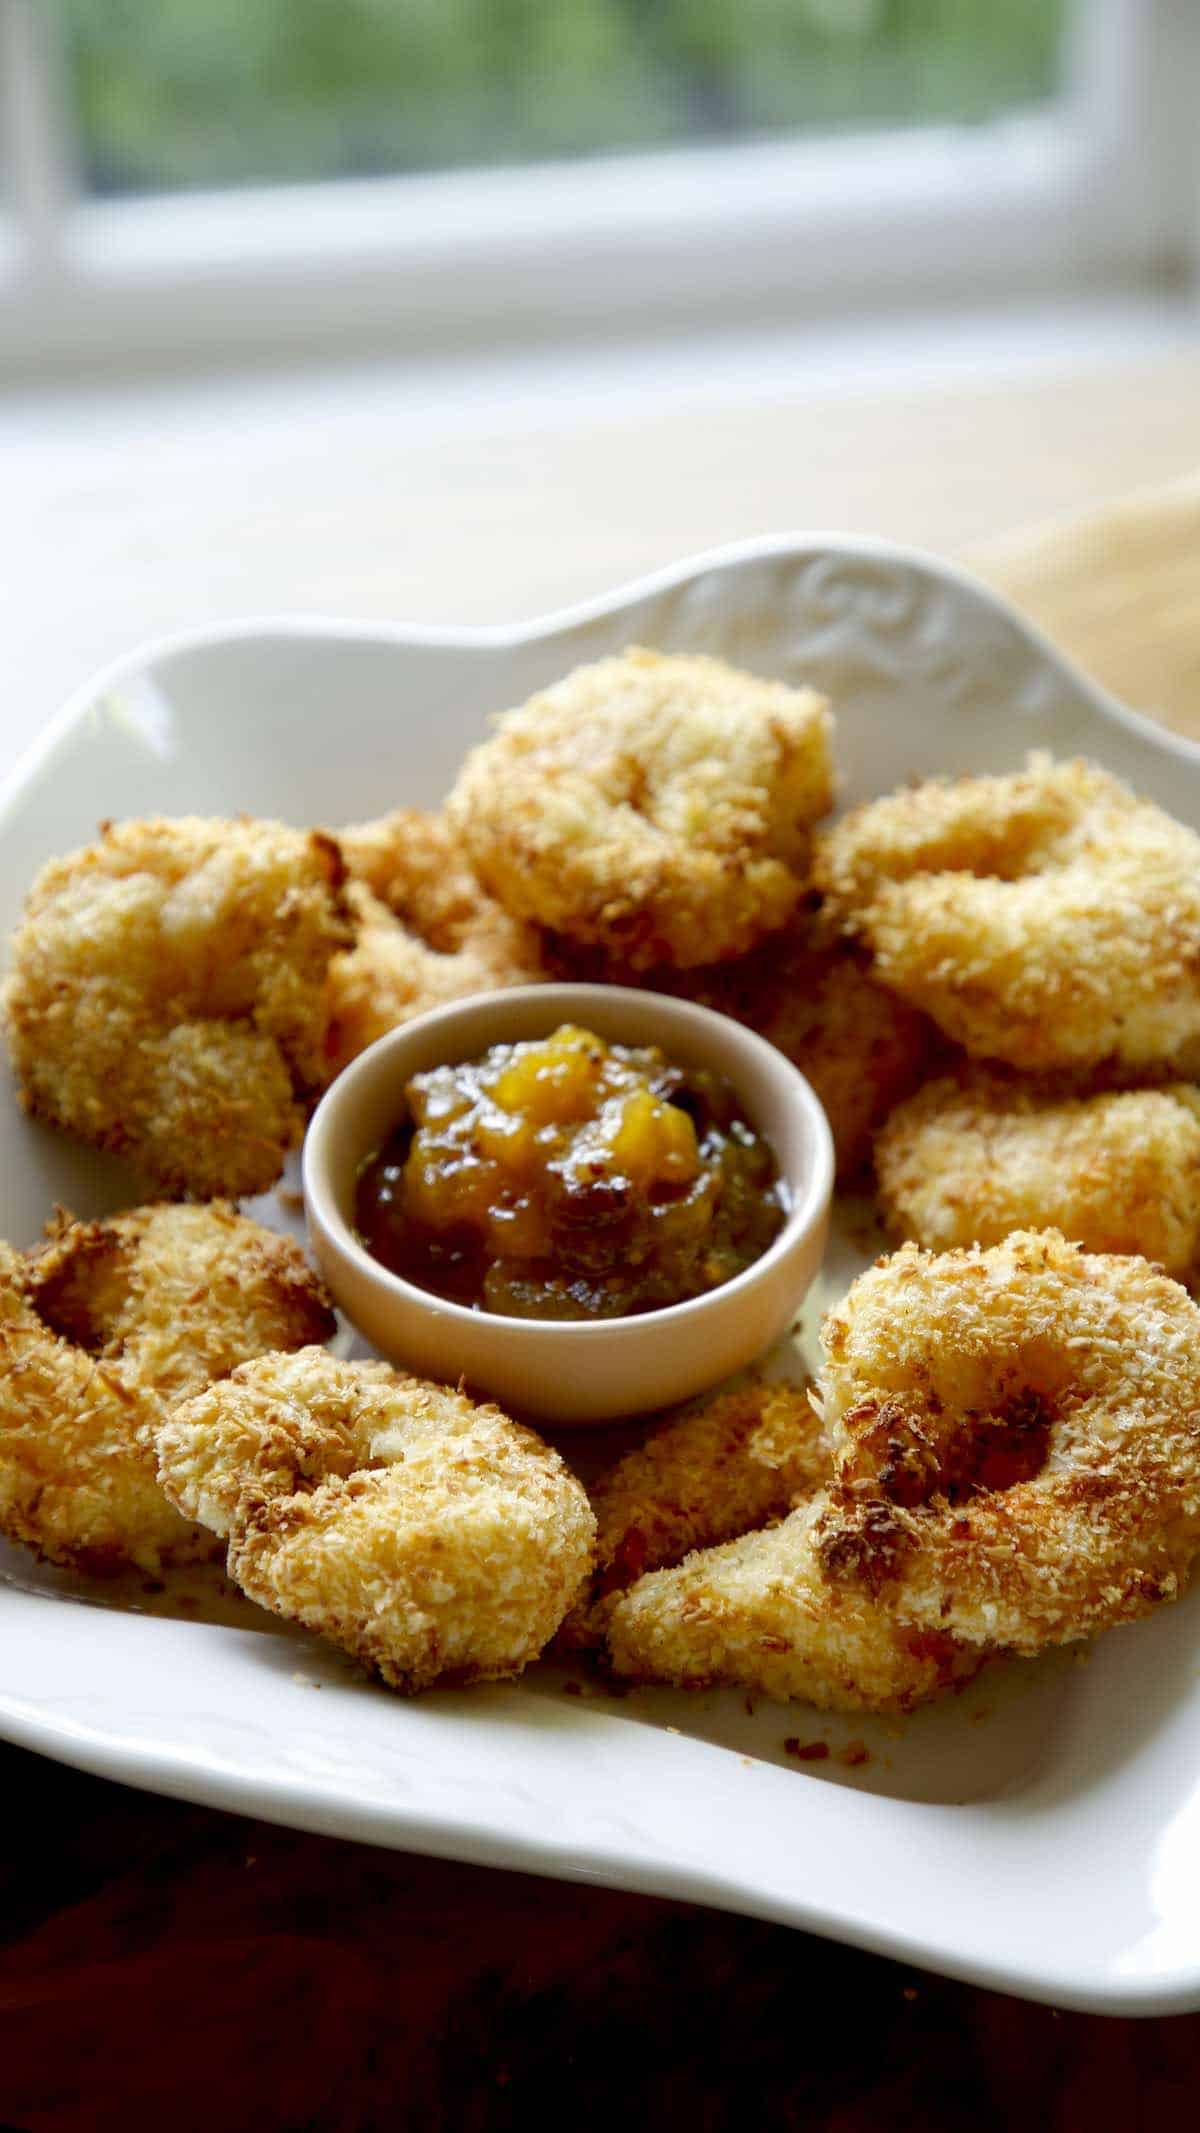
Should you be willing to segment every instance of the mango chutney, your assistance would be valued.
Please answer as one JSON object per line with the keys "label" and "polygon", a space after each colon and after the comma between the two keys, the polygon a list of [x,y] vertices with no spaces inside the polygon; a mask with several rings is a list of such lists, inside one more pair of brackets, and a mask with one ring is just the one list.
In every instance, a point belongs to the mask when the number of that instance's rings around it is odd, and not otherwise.
{"label": "mango chutney", "polygon": [[658,1048],[610,1045],[585,1029],[565,1024],[544,1040],[494,1046],[478,1061],[435,1068],[407,1082],[404,1121],[362,1168],[356,1188],[355,1221],[365,1247],[384,1267],[447,1299],[493,1313],[529,1318],[588,1319],[643,1313],[695,1297],[727,1281],[760,1257],[784,1225],[788,1206],[773,1150],[741,1115],[734,1090],[719,1074],[674,1066]]}

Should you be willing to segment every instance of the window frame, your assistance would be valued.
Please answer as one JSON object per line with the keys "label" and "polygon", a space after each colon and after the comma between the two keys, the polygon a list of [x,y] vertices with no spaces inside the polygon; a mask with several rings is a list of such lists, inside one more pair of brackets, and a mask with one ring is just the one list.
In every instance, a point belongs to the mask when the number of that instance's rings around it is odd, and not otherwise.
{"label": "window frame", "polygon": [[85,200],[78,184],[59,44],[39,0],[0,0],[0,139],[11,211],[0,219],[0,365],[22,369],[70,362],[119,364],[377,344],[423,351],[590,332],[656,331],[918,302],[1064,294],[1179,278],[1194,268],[1197,185],[1190,97],[1200,64],[1200,11],[1187,0],[1077,0],[1065,95],[1055,106],[988,124],[649,152],[570,162],[104,200]]}

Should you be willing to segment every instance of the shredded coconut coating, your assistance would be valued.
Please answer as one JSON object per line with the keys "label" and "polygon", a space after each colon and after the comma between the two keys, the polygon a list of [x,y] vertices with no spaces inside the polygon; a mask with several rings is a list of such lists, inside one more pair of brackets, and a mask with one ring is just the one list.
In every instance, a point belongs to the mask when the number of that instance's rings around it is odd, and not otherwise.
{"label": "shredded coconut coating", "polygon": [[153,1438],[172,1400],[195,1391],[254,1355],[329,1337],[336,1324],[323,1289],[295,1244],[238,1215],[227,1205],[200,1207],[158,1206],[136,1209],[106,1222],[74,1223],[60,1216],[44,1248],[22,1256],[5,1245],[0,1256],[0,1530],[50,1561],[93,1574],[108,1574],[131,1565],[149,1573],[213,1554],[212,1537],[173,1510],[156,1483]]}
{"label": "shredded coconut coating", "polygon": [[876,1597],[903,1624],[1025,1654],[1129,1621],[1178,1594],[1200,1540],[1200,1312],[1180,1286],[1139,1258],[1091,1255],[1047,1230],[1016,1233],[995,1247],[931,1255],[910,1244],[860,1277],[823,1329],[822,1393],[835,1476],[814,1540],[822,1569],[834,1592]]}
{"label": "shredded coconut coating", "polygon": [[[431,946],[444,953],[451,953],[469,938],[489,901],[481,890],[464,849],[442,813],[405,808],[333,831],[351,877]],[[522,938],[522,929],[513,927],[514,937]]]}
{"label": "shredded coconut coating", "polygon": [[820,1427],[804,1387],[755,1377],[659,1426],[595,1484],[589,1492],[597,1523],[596,1573],[587,1599],[565,1623],[558,1643],[565,1649],[601,1644],[611,1599],[647,1571],[678,1563],[693,1550],[727,1540],[781,1516],[829,1470]]}
{"label": "shredded coconut coating", "polygon": [[826,1112],[834,1142],[838,1181],[844,1186],[858,1184],[869,1171],[875,1134],[897,1102],[916,1088],[944,1049],[930,1020],[874,981],[864,957],[844,949],[817,945],[810,925],[789,928],[776,940],[769,940],[751,956],[713,972],[714,983],[698,998],[757,1031],[789,1058],[809,1080]]}
{"label": "shredded coconut coating", "polygon": [[468,755],[447,807],[483,884],[514,917],[539,923],[636,970],[667,962],[681,968],[740,954],[788,918],[803,888],[809,864],[812,824],[832,805],[831,714],[817,693],[755,678],[714,659],[633,650],[580,669],[498,721],[495,736]]}
{"label": "shredded coconut coating", "polygon": [[873,951],[878,979],[925,1012],[970,1053],[1034,1072],[1106,1062],[1190,1074],[1200,1062],[1200,837],[1092,765],[1037,756],[1018,774],[928,782],[860,808],[823,836],[814,875],[834,914]]}
{"label": "shredded coconut coating", "polygon": [[1182,1281],[1200,1269],[1200,1095],[1191,1085],[1074,1097],[979,1068],[928,1084],[893,1113],[875,1144],[881,1209],[892,1233],[936,1251],[997,1243],[1015,1230],[1052,1227],[1094,1252],[1139,1253]]}
{"label": "shredded coconut coating", "polygon": [[348,826],[334,833],[351,877],[346,896],[353,928],[352,944],[329,966],[327,1056],[331,1072],[337,1072],[371,1042],[416,1015],[482,991],[537,981],[544,973],[536,930],[513,918],[480,887],[462,847],[442,815],[402,808],[373,821]]}
{"label": "shredded coconut coating", "polygon": [[588,1574],[596,1525],[584,1492],[556,1453],[497,1409],[375,1362],[345,1364],[314,1348],[263,1359],[173,1410],[158,1434],[159,1479],[174,1504],[228,1540],[228,1573],[258,1604],[321,1633],[401,1690],[516,1675],[541,1652],[576,1599]]}
{"label": "shredded coconut coating", "polygon": [[688,1689],[737,1684],[782,1700],[803,1700],[824,1709],[903,1712],[976,1673],[984,1657],[940,1631],[929,1633],[907,1628],[866,1589],[828,1584],[815,1546],[827,1500],[818,1489],[779,1524],[689,1556],[679,1567],[647,1574],[614,1601],[607,1623],[609,1656],[615,1673],[631,1680],[669,1683]]}
{"label": "shredded coconut coating", "polygon": [[330,958],[348,937],[340,898],[341,858],[330,839],[269,822],[185,818],[125,822],[105,829],[98,843],[46,865],[34,883],[11,944],[12,965],[2,1001],[10,1051],[26,1109],[101,1146],[125,1155],[166,1194],[199,1198],[252,1194],[269,1188],[302,1132],[308,1098],[324,1076],[325,977]]}

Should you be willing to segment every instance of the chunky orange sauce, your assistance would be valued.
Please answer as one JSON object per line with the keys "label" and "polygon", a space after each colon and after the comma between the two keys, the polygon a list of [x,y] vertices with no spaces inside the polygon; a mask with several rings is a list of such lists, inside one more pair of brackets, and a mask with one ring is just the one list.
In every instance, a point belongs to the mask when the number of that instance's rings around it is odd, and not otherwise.
{"label": "chunky orange sauce", "polygon": [[772,1150],[741,1116],[732,1087],[712,1072],[679,1069],[655,1048],[611,1046],[584,1029],[567,1025],[545,1040],[493,1047],[482,1059],[417,1075],[406,1086],[404,1123],[364,1166],[356,1191],[356,1225],[369,1252],[388,1268],[444,1297],[491,1312],[525,1317],[587,1319],[646,1312],[696,1296],[730,1279],[762,1254],[783,1225],[787,1206]]}

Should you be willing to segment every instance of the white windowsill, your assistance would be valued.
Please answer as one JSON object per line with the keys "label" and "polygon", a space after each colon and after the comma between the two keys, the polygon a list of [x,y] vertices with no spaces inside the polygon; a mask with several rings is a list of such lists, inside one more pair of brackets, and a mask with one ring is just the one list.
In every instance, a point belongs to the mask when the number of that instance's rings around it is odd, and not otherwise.
{"label": "white windowsill", "polygon": [[1051,302],[891,312],[787,326],[646,337],[613,335],[581,342],[544,337],[534,348],[488,352],[469,347],[455,357],[320,358],[262,365],[230,361],[200,372],[58,377],[0,387],[0,433],[9,465],[72,449],[77,438],[197,431],[234,413],[257,434],[313,419],[358,434],[380,421],[425,437],[536,423],[542,429],[651,417],[655,411],[944,390],[1080,373],[1200,348],[1200,297],[1186,293],[1132,291]]}
{"label": "white windowsill", "polygon": [[1130,230],[1120,161],[1103,131],[1063,109],[978,127],[754,145],[526,168],[88,204],[66,210],[53,249],[0,280],[0,367],[222,359],[257,350],[417,350],[535,344],[548,333],[617,335],[773,321],[954,297],[960,303],[1111,283],[1135,271],[1148,280],[1171,254],[1144,217]]}

